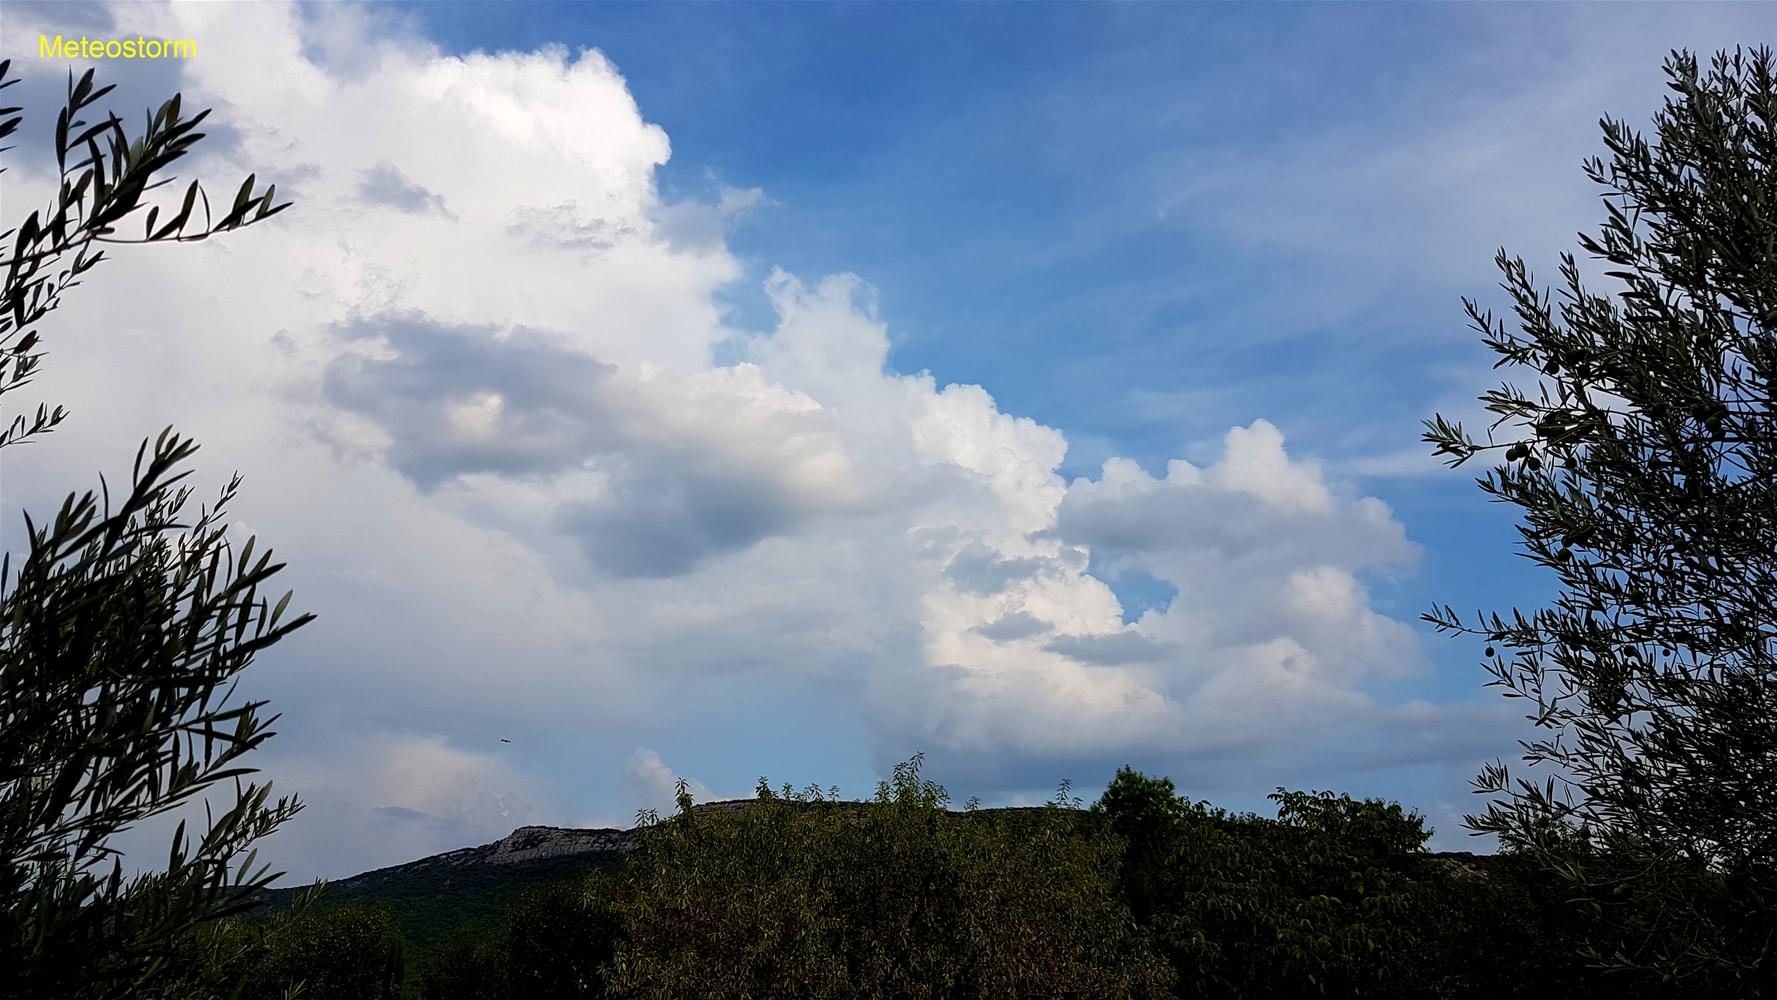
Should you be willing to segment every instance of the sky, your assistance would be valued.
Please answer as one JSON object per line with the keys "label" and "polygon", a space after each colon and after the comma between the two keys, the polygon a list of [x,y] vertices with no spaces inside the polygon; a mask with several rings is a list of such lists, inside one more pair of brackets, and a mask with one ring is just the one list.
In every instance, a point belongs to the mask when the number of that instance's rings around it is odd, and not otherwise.
{"label": "sky", "polygon": [[[0,29],[28,116],[0,186],[7,225],[48,196],[54,165],[43,152],[70,63],[34,56],[38,34],[195,39],[194,59],[100,65],[127,122],[175,91],[213,112],[207,137],[177,170],[222,194],[251,172],[294,204],[275,220],[198,245],[119,249],[45,324],[39,395],[73,411],[49,442],[5,454],[0,545],[17,549],[22,517],[126,472],[137,442],[170,424],[200,440],[194,479],[215,489],[242,473],[233,531],[271,545],[312,624],[259,657],[240,688],[282,714],[257,765],[308,807],[260,851],[295,884],[499,839],[518,825],[627,826],[685,779],[700,799],[748,796],[759,777],[862,795],[915,752],[958,801],[1041,803],[1066,779],[1089,802],[1120,765],[1169,776],[1191,798],[1264,813],[1277,786],[1385,797],[1427,816],[1434,849],[1489,849],[1460,827],[1481,765],[1516,756],[1523,710],[1487,687],[1478,641],[1435,635],[1420,613],[1538,606],[1552,584],[1515,553],[1513,519],[1418,440],[1434,412],[1484,427],[1477,396],[1502,378],[1462,312],[1463,296],[1499,306],[1493,255],[1503,246],[1546,276],[1603,213],[1580,163],[1601,152],[1600,115],[1644,123],[1662,100],[1665,53],[1769,42],[1777,19],[1766,6],[990,4],[185,4],[7,5]],[[165,832],[133,835],[151,857]]]}

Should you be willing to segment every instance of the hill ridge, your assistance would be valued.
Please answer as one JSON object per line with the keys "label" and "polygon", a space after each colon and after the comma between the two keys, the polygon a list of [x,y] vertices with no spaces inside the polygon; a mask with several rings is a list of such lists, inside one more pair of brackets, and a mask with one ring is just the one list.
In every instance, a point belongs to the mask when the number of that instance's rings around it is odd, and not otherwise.
{"label": "hill ridge", "polygon": [[[599,863],[601,867],[614,867],[641,845],[641,827],[564,827],[549,825],[523,825],[501,838],[485,844],[459,848],[325,882],[329,892],[342,891],[354,896],[423,875],[449,883],[458,881],[450,876],[487,865],[548,868],[580,858]],[[1426,858],[1478,873],[1489,865],[1490,856],[1457,850],[1425,853]],[[758,799],[729,799],[695,804],[692,813],[739,812],[757,803]],[[268,895],[275,900],[290,896],[308,886],[287,886],[268,890]],[[1044,807],[1013,807],[983,812],[1018,812],[1039,810]]]}

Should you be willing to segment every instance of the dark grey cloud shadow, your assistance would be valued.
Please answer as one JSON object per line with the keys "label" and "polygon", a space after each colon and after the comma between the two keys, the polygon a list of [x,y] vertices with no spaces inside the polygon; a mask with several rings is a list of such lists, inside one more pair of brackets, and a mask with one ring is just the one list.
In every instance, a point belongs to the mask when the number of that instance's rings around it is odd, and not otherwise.
{"label": "dark grey cloud shadow", "polygon": [[358,188],[359,197],[370,203],[385,206],[410,214],[425,214],[434,213],[449,216],[443,198],[408,178],[391,163],[384,161],[364,173]]}
{"label": "dark grey cloud shadow", "polygon": [[[333,406],[368,418],[389,435],[388,463],[425,492],[464,475],[487,474],[516,479],[541,479],[594,465],[604,482],[595,497],[561,503],[554,512],[556,527],[578,540],[592,565],[619,577],[670,577],[688,572],[708,559],[744,549],[769,536],[790,530],[811,514],[811,503],[773,469],[688,434],[662,434],[649,407],[659,401],[638,397],[612,366],[568,348],[552,335],[520,326],[503,335],[494,327],[444,324],[416,312],[361,318],[335,328],[346,342],[380,340],[392,357],[347,353],[329,365],[323,376],[323,396]],[[761,427],[762,438],[806,427]]]}
{"label": "dark grey cloud shadow", "polygon": [[[612,378],[615,369],[590,357],[558,347],[545,333],[518,327],[501,339],[495,327],[445,325],[413,312],[359,319],[334,328],[346,340],[382,339],[396,355],[389,359],[346,354],[329,365],[323,377],[323,397],[335,406],[370,418],[391,435],[390,464],[425,491],[464,474],[541,475],[558,472],[618,443],[588,404]],[[492,394],[502,401],[487,435],[477,435],[461,427],[452,409]]]}
{"label": "dark grey cloud shadow", "polygon": [[1098,635],[1064,635],[1055,637],[1045,645],[1045,649],[1084,663],[1107,666],[1159,661],[1167,656],[1170,647],[1137,633],[1128,631]]}
{"label": "dark grey cloud shadow", "polygon": [[1036,575],[1044,566],[1045,560],[1034,558],[1002,558],[991,548],[976,541],[961,549],[946,567],[946,574],[957,587],[969,593],[984,595],[999,593],[1013,582]]}
{"label": "dark grey cloud shadow", "polygon": [[984,637],[997,642],[1002,642],[1044,634],[1051,631],[1052,625],[1027,612],[1020,611],[1004,615],[993,622],[975,627],[973,631]]}

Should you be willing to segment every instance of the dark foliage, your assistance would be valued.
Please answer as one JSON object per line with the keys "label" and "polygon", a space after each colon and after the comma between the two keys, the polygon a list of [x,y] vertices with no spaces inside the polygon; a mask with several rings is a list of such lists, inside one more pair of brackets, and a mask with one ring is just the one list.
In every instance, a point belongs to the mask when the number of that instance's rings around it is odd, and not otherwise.
{"label": "dark foliage", "polygon": [[507,980],[505,942],[497,937],[477,935],[466,929],[455,934],[449,942],[431,955],[421,973],[417,990],[422,1000],[505,1000],[514,996]]}
{"label": "dark foliage", "polygon": [[304,998],[314,1000],[394,1000],[405,995],[405,946],[384,905],[315,905],[316,891],[308,890],[302,906],[254,922],[238,917],[205,923],[181,938],[161,989],[162,995],[188,1000],[248,1000],[252,998]]}
{"label": "dark foliage", "polygon": [[[270,785],[250,784],[241,757],[273,735],[258,702],[228,705],[234,679],[261,652],[311,617],[284,618],[288,593],[273,604],[259,592],[281,568],[268,553],[229,540],[221,518],[239,483],[231,482],[212,505],[195,510],[180,467],[197,447],[169,430],[141,446],[127,491],[71,494],[47,522],[25,519],[27,544],[20,564],[0,563],[0,965],[0,996],[85,998],[155,996],[179,977],[172,945],[201,925],[240,910],[275,876],[255,866],[249,847],[298,811],[293,799],[269,800]],[[282,209],[248,177],[227,213],[215,218],[195,181],[169,219],[145,195],[169,180],[163,173],[203,137],[196,129],[207,113],[183,118],[177,95],[148,116],[133,138],[116,117],[87,121],[110,87],[94,88],[91,71],[70,84],[53,134],[59,181],[52,201],[0,236],[0,396],[29,386],[45,354],[39,325],[104,257],[105,244],[195,241],[262,220]],[[146,819],[231,788],[232,802],[189,839],[181,823],[162,871],[127,879],[110,839]],[[66,419],[66,409],[44,403],[0,428],[0,450],[40,440]],[[20,127],[19,108],[0,108],[0,140]],[[0,61],[0,91],[17,82]],[[141,238],[119,235],[140,220]]]}
{"label": "dark foliage", "polygon": [[680,814],[652,826],[613,894],[624,928],[611,965],[609,995],[629,997],[701,996],[912,997],[987,996],[1161,996],[1170,974],[1146,946],[1115,886],[1115,853],[1109,840],[1079,836],[1076,812],[1057,803],[1035,825],[951,814],[944,789],[920,777],[917,758],[899,767],[870,804],[847,804],[818,789],[773,793],[761,782],[761,800],[735,813],[696,813],[682,794]]}
{"label": "dark foliage", "polygon": [[275,997],[296,986],[304,1000],[394,1000],[402,995],[404,983],[404,945],[385,908],[352,904],[276,920],[265,931],[240,980],[243,997]]}
{"label": "dark foliage", "polygon": [[1492,350],[1522,378],[1482,397],[1513,438],[1481,445],[1442,417],[1428,422],[1427,440],[1458,464],[1493,448],[1505,461],[1477,481],[1489,498],[1521,508],[1525,554],[1557,576],[1562,588],[1554,607],[1464,621],[1448,606],[1425,617],[1442,629],[1483,637],[1493,684],[1535,706],[1529,717],[1549,735],[1524,745],[1524,762],[1548,770],[1542,783],[1513,779],[1503,762],[1486,768],[1476,785],[1494,801],[1470,824],[1534,855],[1561,878],[1597,925],[1587,949],[1602,968],[1650,971],[1687,995],[1753,996],[1777,978],[1777,515],[1777,417],[1770,378],[1777,359],[1777,74],[1770,50],[1718,54],[1706,73],[1689,54],[1674,53],[1665,66],[1672,94],[1655,117],[1651,141],[1618,119],[1601,122],[1609,158],[1587,162],[1586,174],[1604,190],[1605,222],[1579,244],[1615,285],[1609,297],[1588,289],[1573,255],[1563,254],[1557,295],[1539,290],[1521,259],[1498,258],[1515,317],[1510,325],[1469,302],[1468,313]]}
{"label": "dark foliage", "polygon": [[[1616,931],[1592,911],[1569,903],[1570,886],[1528,852],[1489,856],[1428,854],[1422,820],[1391,803],[1279,789],[1276,817],[1228,813],[1177,795],[1170,781],[1123,769],[1089,811],[1064,794],[1044,808],[950,811],[942,788],[919,779],[916,759],[870,802],[843,802],[834,791],[761,788],[758,800],[683,807],[638,829],[647,845],[624,865],[554,880],[518,866],[490,865],[484,879],[508,879],[504,919],[466,923],[442,942],[410,954],[409,994],[432,1000],[487,1000],[649,996],[1011,996],[1587,998],[1659,998],[1673,995],[1658,975],[1630,970],[1603,977],[1581,951]],[[433,910],[448,904],[431,865],[402,867],[443,895],[418,894],[387,872],[357,892],[361,901],[383,892]],[[486,893],[491,882],[463,879],[465,893]],[[311,906],[327,906],[328,886]]]}
{"label": "dark foliage", "polygon": [[[327,884],[321,898],[326,906],[360,903],[385,905],[415,960],[409,963],[411,980],[418,975],[427,957],[445,948],[466,932],[477,939],[499,937],[505,932],[509,910],[525,893],[566,881],[577,881],[594,872],[615,870],[623,861],[620,852],[532,859],[510,864],[455,865],[428,861],[365,874]],[[276,889],[265,893],[265,916],[290,910],[308,889]]]}

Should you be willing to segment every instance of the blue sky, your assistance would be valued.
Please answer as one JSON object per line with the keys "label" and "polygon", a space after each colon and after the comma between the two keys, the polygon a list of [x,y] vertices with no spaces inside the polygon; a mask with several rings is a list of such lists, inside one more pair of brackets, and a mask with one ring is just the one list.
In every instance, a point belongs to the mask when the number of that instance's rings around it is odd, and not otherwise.
{"label": "blue sky", "polygon": [[[1474,847],[1457,828],[1470,777],[1522,733],[1510,704],[1484,689],[1477,644],[1435,637],[1416,618],[1435,601],[1473,610],[1544,601],[1549,583],[1512,552],[1512,520],[1417,440],[1434,411],[1475,422],[1475,396],[1498,380],[1459,300],[1497,301],[1492,255],[1502,244],[1545,273],[1600,212],[1578,164],[1597,151],[1600,114],[1644,120],[1661,99],[1664,52],[1768,41],[1774,18],[1760,6],[422,4],[407,6],[18,8],[10,29],[197,37],[201,55],[184,66],[120,67],[123,101],[146,104],[171,85],[216,108],[222,132],[193,168],[218,182],[252,169],[297,199],[286,221],[217,246],[119,261],[58,323],[128,318],[115,342],[55,354],[44,386],[77,404],[62,450],[8,465],[6,506],[37,506],[126,456],[119,443],[168,421],[197,433],[214,476],[238,466],[248,481],[240,517],[289,559],[291,583],[321,620],[254,668],[253,686],[286,714],[266,770],[312,803],[270,855],[297,876],[334,875],[493,838],[520,823],[623,823],[685,776],[707,795],[746,794],[759,774],[859,793],[916,750],[961,799],[1040,800],[1064,777],[1089,794],[1122,762],[1174,776],[1190,795],[1257,810],[1277,784],[1387,796],[1428,814],[1442,848]],[[66,67],[25,59],[26,93],[49,93]]]}

